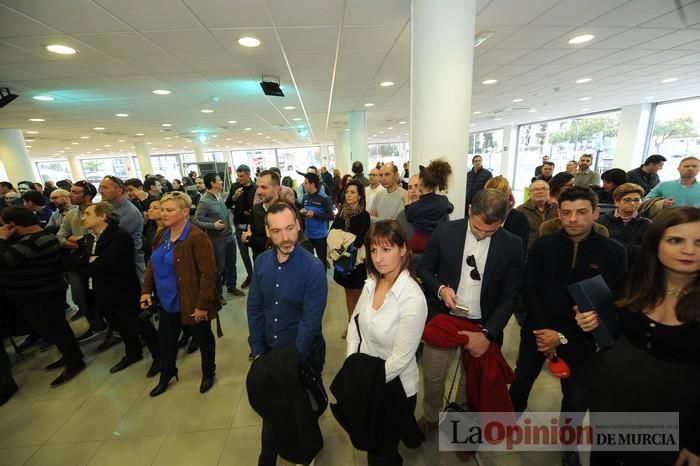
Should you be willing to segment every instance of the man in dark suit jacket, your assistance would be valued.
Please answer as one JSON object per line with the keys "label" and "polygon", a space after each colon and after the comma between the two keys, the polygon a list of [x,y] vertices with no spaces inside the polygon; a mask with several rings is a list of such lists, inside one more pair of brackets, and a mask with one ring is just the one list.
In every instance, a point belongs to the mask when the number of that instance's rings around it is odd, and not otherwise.
{"label": "man in dark suit jacket", "polygon": [[[503,330],[517,304],[522,277],[523,263],[522,241],[500,227],[507,213],[507,198],[503,192],[493,189],[485,189],[476,194],[469,208],[469,218],[442,223],[434,232],[420,262],[418,273],[426,292],[430,317],[440,313],[459,313],[482,328],[482,332],[465,332],[469,337],[469,342],[464,349],[474,357],[479,357],[485,353],[491,343],[502,344]],[[438,416],[442,406],[447,368],[453,357],[453,349],[446,349],[425,345],[423,353],[424,396],[423,405],[424,413],[418,424],[423,431],[437,427]],[[458,395],[462,400],[464,391],[462,373]],[[455,245],[462,245],[462,254],[455,253]]]}

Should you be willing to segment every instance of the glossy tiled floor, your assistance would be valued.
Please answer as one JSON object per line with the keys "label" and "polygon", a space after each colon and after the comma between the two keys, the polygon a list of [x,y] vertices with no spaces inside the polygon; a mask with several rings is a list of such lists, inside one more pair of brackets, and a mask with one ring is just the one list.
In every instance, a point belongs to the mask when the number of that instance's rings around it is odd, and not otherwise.
{"label": "glossy tiled floor", "polygon": [[[99,340],[82,345],[89,368],[64,387],[50,389],[49,383],[57,373],[43,370],[44,366],[57,358],[56,350],[41,354],[35,349],[14,365],[13,374],[21,390],[0,411],[0,465],[56,465],[134,466],[143,465],[194,466],[223,465],[255,466],[259,450],[260,418],[249,406],[244,384],[248,366],[247,327],[245,313],[245,298],[227,297],[228,302],[221,314],[225,336],[217,341],[217,379],[214,388],[202,396],[198,391],[200,374],[198,353],[179,356],[180,381],[172,384],[164,395],[152,400],[147,394],[158,380],[144,377],[151,361],[145,360],[111,376],[107,370],[120,359],[123,349],[119,346],[97,356],[95,349]],[[328,383],[342,364],[345,352],[345,341],[339,338],[346,320],[344,292],[329,278],[330,289],[323,329],[328,346],[324,380]],[[366,465],[366,454],[353,449],[346,434],[335,421],[328,409],[320,421],[326,445],[316,459],[316,466],[339,466]],[[402,449],[405,465],[416,466],[476,464],[475,460],[460,464],[453,452],[438,452],[436,434],[432,432],[426,443],[417,450]],[[481,453],[478,464],[493,466],[539,465],[546,466],[560,464],[560,456],[556,453],[496,454]],[[557,380],[544,371],[536,384],[529,403],[533,411],[558,410],[560,395]],[[514,364],[519,337],[517,325],[512,321],[507,330],[504,352],[510,363]]]}

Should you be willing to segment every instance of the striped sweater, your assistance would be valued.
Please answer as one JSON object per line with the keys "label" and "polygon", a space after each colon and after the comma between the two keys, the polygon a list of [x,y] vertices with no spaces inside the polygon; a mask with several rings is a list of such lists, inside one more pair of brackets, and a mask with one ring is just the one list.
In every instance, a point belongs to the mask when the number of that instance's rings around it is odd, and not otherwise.
{"label": "striped sweater", "polygon": [[61,247],[55,235],[44,231],[39,231],[22,237],[14,241],[0,239],[0,286],[8,296],[24,296],[56,292],[66,287],[62,274]]}

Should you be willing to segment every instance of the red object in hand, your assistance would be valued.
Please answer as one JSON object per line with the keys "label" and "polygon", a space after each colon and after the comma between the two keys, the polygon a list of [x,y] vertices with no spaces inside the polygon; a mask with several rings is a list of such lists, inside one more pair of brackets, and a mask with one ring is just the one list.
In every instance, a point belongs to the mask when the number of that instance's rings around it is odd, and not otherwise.
{"label": "red object in hand", "polygon": [[548,367],[551,373],[556,377],[562,379],[568,379],[571,374],[570,369],[567,363],[561,358],[555,355],[548,361]]}

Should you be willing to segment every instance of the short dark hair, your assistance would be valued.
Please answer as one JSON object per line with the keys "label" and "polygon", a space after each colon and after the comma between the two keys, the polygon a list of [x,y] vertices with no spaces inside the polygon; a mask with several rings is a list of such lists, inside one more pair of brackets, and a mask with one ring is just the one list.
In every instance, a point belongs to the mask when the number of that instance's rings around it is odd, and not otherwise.
{"label": "short dark hair", "polygon": [[18,182],[18,187],[21,185],[27,185],[32,190],[36,190],[36,187],[33,182],[25,180]]}
{"label": "short dark hair", "polygon": [[363,164],[359,161],[355,161],[352,165],[352,169],[351,169],[354,174],[359,174],[363,173],[364,167],[363,169]]}
{"label": "short dark hair", "polygon": [[14,189],[14,187],[11,182],[6,181],[2,181],[1,183],[0,181],[0,186],[2,186],[10,190]]}
{"label": "short dark hair", "polygon": [[308,180],[308,181],[314,185],[317,190],[320,189],[320,180],[318,176],[314,173],[308,173],[303,176]]}
{"label": "short dark hair", "polygon": [[601,179],[604,181],[611,182],[618,186],[619,186],[627,182],[627,175],[625,171],[621,169],[617,168],[613,168],[608,170],[607,170],[601,174]]}
{"label": "short dark hair", "polygon": [[67,179],[63,179],[56,182],[56,186],[67,191],[69,191],[73,184],[71,180]]}
{"label": "short dark hair", "polygon": [[371,250],[374,245],[379,245],[388,244],[392,246],[405,247],[407,252],[402,259],[399,271],[408,270],[413,277],[413,272],[411,266],[411,250],[408,246],[408,242],[406,234],[400,223],[392,219],[387,220],[382,220],[372,225],[365,235],[364,243],[366,252],[365,263],[367,274],[376,278],[382,277],[372,262]]}
{"label": "short dark hair", "polygon": [[204,175],[203,179],[206,189],[211,189],[211,184],[215,181],[217,177],[221,177],[216,173],[208,173]]}
{"label": "short dark hair", "polygon": [[597,209],[598,203],[598,199],[596,194],[591,188],[583,186],[572,186],[572,187],[563,192],[559,197],[559,203],[560,207],[566,201],[572,202],[578,200],[586,200],[590,202],[593,210]]}
{"label": "short dark hair", "polygon": [[91,183],[85,180],[79,180],[72,185],[79,187],[83,189],[83,196],[89,196],[92,200],[97,194],[97,188]]}
{"label": "short dark hair", "polygon": [[117,225],[119,224],[120,216],[112,204],[106,201],[101,201],[88,207],[94,207],[95,215],[99,216],[104,214],[106,217],[105,221],[109,224]]}
{"label": "short dark hair", "polygon": [[154,186],[156,182],[160,182],[160,180],[156,177],[151,177],[146,179],[143,185],[143,187],[144,191],[148,192]]}
{"label": "short dark hair", "polygon": [[236,172],[244,172],[250,174],[250,168],[248,165],[242,164],[236,168]]}
{"label": "short dark hair", "polygon": [[137,189],[140,188],[144,189],[144,184],[140,179],[136,178],[131,178],[129,179],[128,179],[124,182],[125,186],[130,186]]}
{"label": "short dark hair", "polygon": [[586,153],[582,154],[579,158],[579,160],[582,158],[586,157],[587,158],[593,159],[593,155],[591,154]]}
{"label": "short dark hair", "polygon": [[46,206],[46,200],[45,196],[40,192],[35,190],[26,191],[22,196],[23,201],[27,202],[31,202],[36,205],[42,206]]}
{"label": "short dark hair", "polygon": [[567,172],[561,172],[556,174],[555,174],[549,182],[550,192],[553,196],[558,196],[562,189],[574,176]]}
{"label": "short dark hair", "polygon": [[293,215],[297,222],[301,225],[299,214],[296,208],[288,202],[283,200],[279,200],[271,205],[267,210],[265,217],[265,224],[268,225],[267,219],[269,215],[279,213],[285,210],[289,210]]}
{"label": "short dark hair", "polygon": [[474,163],[474,162],[477,157],[483,160],[483,157],[479,154],[477,154],[472,157],[472,163]]}
{"label": "short dark hair", "polygon": [[663,156],[659,154],[654,154],[647,157],[647,158],[643,164],[645,166],[654,164],[658,164],[666,161],[667,159]]}
{"label": "short dark hair", "polygon": [[553,169],[555,167],[555,163],[551,161],[545,161],[541,164],[544,165],[548,165],[552,166]]}
{"label": "short dark hair", "polygon": [[260,178],[264,176],[270,176],[272,181],[272,185],[279,186],[280,184],[280,175],[275,171],[271,169],[270,169],[262,171],[258,174],[258,178]]}
{"label": "short dark hair", "polygon": [[39,225],[39,220],[32,210],[25,207],[11,206],[2,210],[2,219],[5,224],[10,223],[14,223],[19,226],[24,227]]}
{"label": "short dark hair", "polygon": [[484,223],[491,224],[504,221],[506,217],[508,208],[508,196],[502,191],[495,189],[483,189],[476,194],[470,205],[470,215],[474,216],[479,215],[483,216]]}

